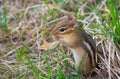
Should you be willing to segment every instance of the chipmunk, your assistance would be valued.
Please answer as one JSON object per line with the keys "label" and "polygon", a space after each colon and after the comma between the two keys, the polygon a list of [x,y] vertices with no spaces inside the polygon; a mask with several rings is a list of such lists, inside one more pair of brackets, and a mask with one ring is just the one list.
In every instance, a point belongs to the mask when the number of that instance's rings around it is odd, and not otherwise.
{"label": "chipmunk", "polygon": [[97,65],[95,60],[97,59],[95,58],[96,52],[96,45],[94,41],[90,35],[84,30],[82,26],[81,25],[80,27],[78,22],[72,13],[70,13],[66,18],[58,23],[55,27],[52,32],[53,35],[56,39],[58,41],[69,48],[70,48],[73,54],[73,55],[75,62],[75,69],[78,70],[81,65],[81,69],[83,73],[88,72],[94,70],[95,67],[96,69],[96,65]]}

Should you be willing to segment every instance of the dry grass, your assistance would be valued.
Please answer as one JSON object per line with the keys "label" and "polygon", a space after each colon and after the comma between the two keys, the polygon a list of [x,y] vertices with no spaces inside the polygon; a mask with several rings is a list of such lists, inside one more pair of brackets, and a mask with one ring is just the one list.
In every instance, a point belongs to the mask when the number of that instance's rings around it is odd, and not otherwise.
{"label": "dry grass", "polygon": [[[104,0],[100,3],[93,3],[97,5],[94,7],[92,2],[90,2],[94,0],[89,0],[85,2],[81,0],[79,3],[75,3],[71,0],[67,0],[64,4],[65,5],[59,5],[54,2],[54,0],[47,0],[47,4],[45,1],[39,0],[2,0],[0,4],[0,14],[2,17],[3,13],[3,8],[6,7],[7,11],[7,18],[8,18],[7,22],[8,26],[7,25],[6,31],[1,29],[0,32],[0,79],[42,79],[57,79],[55,78],[61,79],[65,78],[74,79],[78,79],[78,75],[74,69],[74,63],[70,50],[62,46],[61,45],[56,48],[52,50],[44,51],[40,51],[40,46],[45,40],[50,42],[53,41],[52,36],[49,31],[51,30],[58,21],[64,18],[63,15],[67,15],[69,12],[74,11],[79,22],[81,22],[86,30],[96,39],[96,44],[99,48],[100,52],[99,56],[101,60],[100,65],[101,69],[100,74],[105,74],[101,71],[104,70],[108,75],[108,79],[119,79],[120,77],[120,45],[116,45],[113,40],[113,38],[108,36],[104,35],[100,29],[104,28],[103,23],[106,22],[102,20],[105,19],[101,17],[97,14],[102,14],[106,16],[103,12],[109,13],[109,9],[106,6],[106,0]],[[75,9],[79,9],[77,12],[73,10]],[[101,27],[96,27],[97,24],[101,25],[99,26]],[[92,10],[91,11],[92,8],[90,7],[97,8]]]}

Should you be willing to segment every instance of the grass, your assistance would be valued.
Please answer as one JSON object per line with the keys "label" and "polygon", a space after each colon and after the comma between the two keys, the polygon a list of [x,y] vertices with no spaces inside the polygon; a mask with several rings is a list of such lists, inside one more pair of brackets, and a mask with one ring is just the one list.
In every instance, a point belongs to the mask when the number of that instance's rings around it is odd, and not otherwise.
{"label": "grass", "polygon": [[[110,17],[111,17],[111,19],[108,19],[107,23],[108,22],[108,26],[110,30],[109,31],[112,31],[112,36],[113,36],[115,42],[120,44],[120,27],[119,26],[120,26],[120,20],[119,21],[120,11],[118,10],[117,6],[114,0],[108,0],[108,7],[110,11]],[[111,6],[113,6],[111,7]],[[109,22],[108,21],[109,21]]]}
{"label": "grass", "polygon": [[38,70],[37,68],[33,61],[29,58],[27,54],[26,53],[28,49],[29,51],[29,47],[27,46],[23,46],[25,47],[21,50],[17,50],[16,52],[17,52],[18,59],[20,60],[22,64],[25,64],[24,60],[27,59],[27,63],[30,64],[27,66],[30,66],[30,69],[27,70],[32,70],[33,75],[38,79],[40,79],[39,70],[38,72],[39,68]]}
{"label": "grass", "polygon": [[3,14],[0,18],[0,27],[4,32],[6,28],[7,30],[7,11],[5,6],[3,9]]}
{"label": "grass", "polygon": [[[30,1],[24,0],[24,2],[23,2],[15,0],[16,1],[11,1],[11,4],[2,0],[2,4],[0,8],[0,62],[0,79],[14,79],[12,78],[19,79],[82,79],[82,74],[81,72],[77,73],[75,70],[73,57],[70,50],[65,47],[60,45],[54,49],[49,50],[45,51],[40,51],[40,46],[45,40],[50,42],[54,41],[50,32],[54,27],[58,21],[64,18],[63,16],[68,14],[69,12],[73,12],[80,23],[87,32],[90,33],[95,40],[97,46],[100,47],[101,51],[99,56],[101,59],[100,65],[101,69],[105,70],[104,72],[108,73],[108,78],[111,79],[119,79],[120,77],[119,75],[120,71],[118,71],[120,68],[119,60],[120,54],[119,56],[120,44],[120,31],[119,33],[120,27],[120,22],[119,18],[120,14],[118,7],[120,6],[120,2],[119,1],[109,0],[108,1],[104,0],[100,0],[100,1],[95,3],[87,1],[81,0],[47,0],[37,0],[29,2]],[[8,30],[6,32],[2,29],[4,28]],[[100,74],[105,74],[101,72]]]}

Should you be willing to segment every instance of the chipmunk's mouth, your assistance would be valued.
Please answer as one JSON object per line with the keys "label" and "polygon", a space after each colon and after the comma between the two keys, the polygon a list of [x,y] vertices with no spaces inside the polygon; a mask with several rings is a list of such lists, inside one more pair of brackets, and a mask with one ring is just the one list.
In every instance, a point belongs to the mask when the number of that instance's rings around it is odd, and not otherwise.
{"label": "chipmunk's mouth", "polygon": [[59,36],[54,36],[56,40],[61,41],[63,38]]}

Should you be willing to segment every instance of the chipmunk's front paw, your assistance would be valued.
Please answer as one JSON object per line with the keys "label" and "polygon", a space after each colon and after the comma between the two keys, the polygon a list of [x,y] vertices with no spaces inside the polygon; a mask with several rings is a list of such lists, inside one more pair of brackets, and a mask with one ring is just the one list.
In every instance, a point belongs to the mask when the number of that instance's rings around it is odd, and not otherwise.
{"label": "chipmunk's front paw", "polygon": [[46,40],[40,47],[41,50],[46,50],[53,49],[60,43],[58,41],[52,42],[54,43],[48,43]]}

